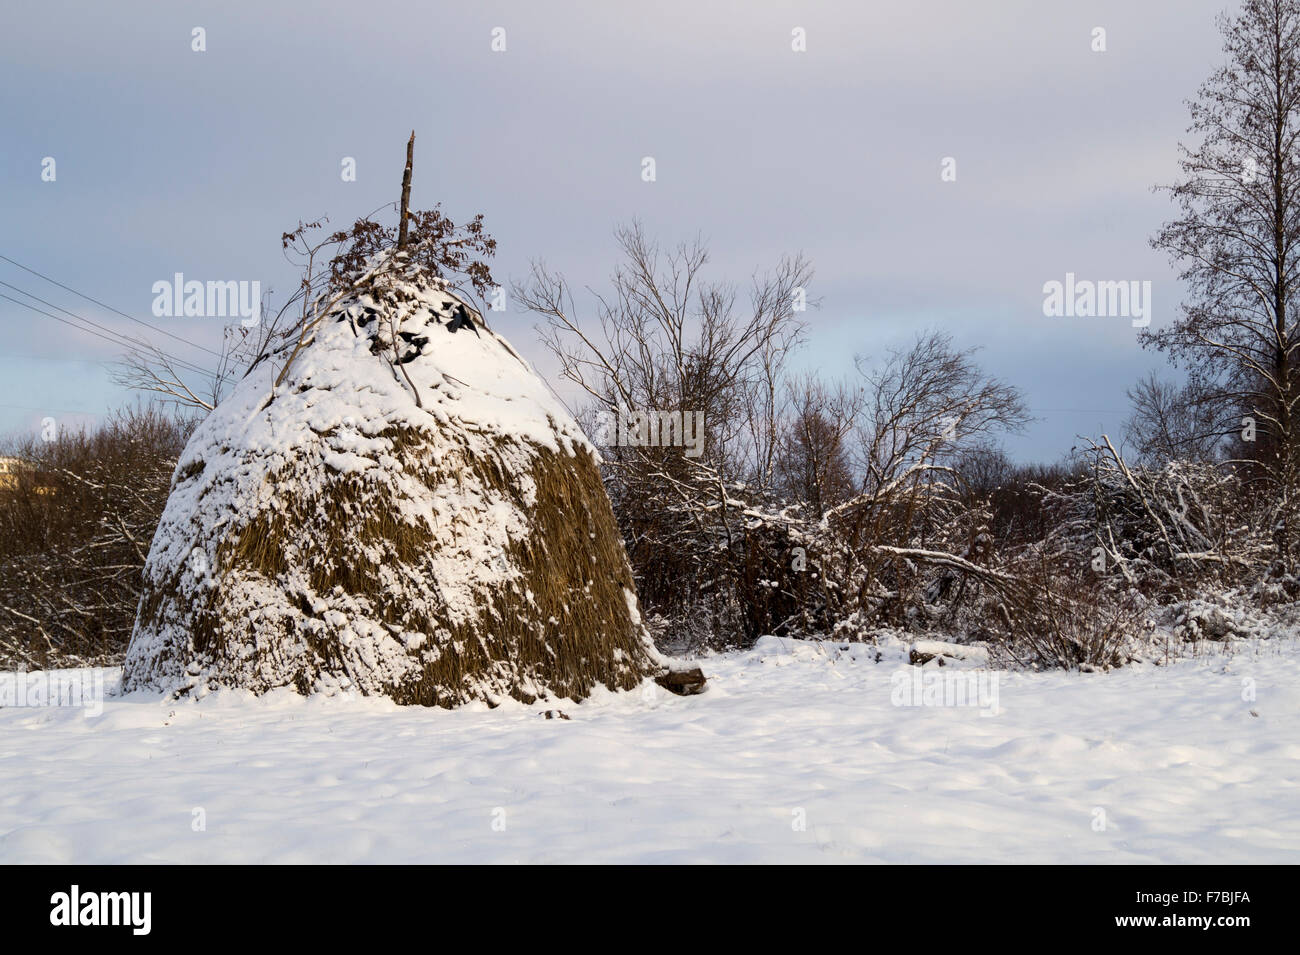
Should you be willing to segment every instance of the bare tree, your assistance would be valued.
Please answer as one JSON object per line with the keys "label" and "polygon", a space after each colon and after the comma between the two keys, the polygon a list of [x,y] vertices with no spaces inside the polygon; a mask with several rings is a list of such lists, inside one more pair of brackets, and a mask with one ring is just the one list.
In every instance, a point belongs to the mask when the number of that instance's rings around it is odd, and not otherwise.
{"label": "bare tree", "polygon": [[[856,429],[856,467],[861,477],[858,492],[822,515],[819,547],[837,567],[830,573],[840,584],[826,599],[840,601],[838,616],[900,623],[918,601],[933,603],[969,578],[995,579],[1000,575],[980,566],[988,556],[987,513],[984,508],[970,508],[963,498],[956,466],[964,449],[983,444],[999,432],[1020,430],[1029,418],[1018,390],[984,374],[973,361],[973,352],[954,349],[949,335],[930,333],[919,335],[910,349],[892,352],[881,365],[873,367],[861,356],[857,362],[865,381],[865,405]],[[919,570],[922,566],[945,568],[936,593],[935,580]]]}
{"label": "bare tree", "polygon": [[612,446],[605,455],[608,481],[643,599],[651,606],[682,605],[707,598],[711,629],[725,629],[724,614],[748,612],[736,598],[736,579],[760,573],[755,564],[746,564],[745,543],[755,514],[752,505],[770,491],[780,427],[778,420],[785,362],[805,332],[799,306],[812,279],[812,268],[801,256],[783,258],[771,271],[752,276],[747,302],[734,284],[707,279],[708,250],[700,239],[665,250],[636,223],[615,231],[623,260],[612,275],[609,292],[592,292],[589,309],[580,311],[566,278],[535,262],[529,279],[513,289],[517,300],[544,319],[538,333],[559,362],[562,377],[576,385],[593,408],[611,421],[636,412],[699,415],[707,436],[699,456],[687,456],[680,447]]}
{"label": "bare tree", "polygon": [[222,345],[215,369],[204,372],[182,362],[156,346],[143,344],[125,354],[110,370],[113,380],[121,386],[156,396],[157,400],[192,412],[205,413],[213,409],[236,379],[243,375],[260,357],[282,345],[287,337],[292,320],[289,311],[299,299],[298,294],[289,299],[275,314],[271,315],[272,291],[263,294],[259,321],[251,327],[240,323],[227,326],[223,331]]}
{"label": "bare tree", "polygon": [[1296,298],[1300,246],[1300,172],[1296,160],[1300,134],[1300,0],[1246,0],[1240,13],[1219,18],[1228,62],[1210,76],[1189,105],[1197,146],[1181,147],[1183,179],[1169,189],[1182,216],[1166,224],[1151,242],[1183,266],[1182,276],[1193,294],[1180,320],[1164,330],[1145,334],[1145,341],[1189,366],[1193,379],[1209,394],[1218,395],[1220,424],[1227,432],[1245,416],[1258,422],[1259,438],[1254,458],[1282,507],[1276,538],[1279,557],[1288,568],[1294,561],[1297,535],[1295,503],[1300,466],[1300,439],[1296,421],[1298,336]]}
{"label": "bare tree", "polygon": [[862,391],[845,384],[827,385],[810,373],[788,383],[789,420],[783,431],[775,459],[776,491],[780,497],[807,505],[813,518],[820,519],[826,511],[851,497],[857,486],[851,461],[851,439],[862,406]]}
{"label": "bare tree", "polygon": [[[737,288],[728,282],[707,282],[702,273],[709,260],[707,249],[699,238],[666,251],[647,237],[639,222],[615,231],[624,259],[611,278],[612,292],[593,295],[592,317],[579,315],[567,280],[535,262],[528,282],[515,285],[515,294],[525,307],[546,319],[540,330],[545,344],[560,362],[562,376],[580,387],[591,400],[608,412],[642,408],[689,410],[703,412],[709,430],[710,462],[726,462],[735,469],[756,463],[752,447],[737,447],[736,440],[751,419],[748,400],[756,389],[776,394],[785,359],[802,339],[804,323],[795,309],[799,291],[811,283],[812,267],[800,256],[783,259],[771,273],[753,276],[747,308],[741,303]],[[760,469],[769,452],[766,444],[758,456]]]}
{"label": "bare tree", "polygon": [[1127,392],[1132,410],[1125,426],[1125,435],[1134,448],[1137,459],[1143,464],[1158,465],[1170,460],[1183,459],[1198,461],[1215,460],[1226,440],[1217,396],[1208,394],[1195,381],[1180,385],[1160,378],[1153,372]]}

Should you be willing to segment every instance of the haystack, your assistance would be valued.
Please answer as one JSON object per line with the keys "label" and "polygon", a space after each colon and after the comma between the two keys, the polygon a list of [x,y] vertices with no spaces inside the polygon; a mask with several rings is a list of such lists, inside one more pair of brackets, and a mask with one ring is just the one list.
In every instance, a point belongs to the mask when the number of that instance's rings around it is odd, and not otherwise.
{"label": "haystack", "polygon": [[397,258],[400,267],[369,280],[331,310],[274,385],[288,352],[261,361],[199,427],[179,461],[167,505],[147,559],[140,609],[125,663],[124,686],[187,692],[206,687],[242,687],[258,692],[289,686],[303,693],[349,689],[406,703],[451,706],[472,700],[583,698],[600,686],[624,690],[668,671],[640,621],[632,576],[598,470],[597,454],[573,419],[521,357],[439,281]]}

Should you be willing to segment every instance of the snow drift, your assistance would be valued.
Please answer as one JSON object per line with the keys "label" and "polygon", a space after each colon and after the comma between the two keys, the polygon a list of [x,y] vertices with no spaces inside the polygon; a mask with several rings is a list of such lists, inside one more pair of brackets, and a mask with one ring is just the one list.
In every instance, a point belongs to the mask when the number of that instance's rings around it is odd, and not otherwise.
{"label": "snow drift", "polygon": [[473,699],[585,697],[598,685],[626,689],[667,670],[640,621],[632,577],[591,445],[566,410],[520,356],[439,281],[399,258],[331,308],[275,386],[288,350],[259,363],[197,429],[177,464],[170,496],[145,565],[142,597],[125,664],[124,688],[242,687],[258,692],[289,685],[304,693],[348,689],[410,703],[450,706]]}

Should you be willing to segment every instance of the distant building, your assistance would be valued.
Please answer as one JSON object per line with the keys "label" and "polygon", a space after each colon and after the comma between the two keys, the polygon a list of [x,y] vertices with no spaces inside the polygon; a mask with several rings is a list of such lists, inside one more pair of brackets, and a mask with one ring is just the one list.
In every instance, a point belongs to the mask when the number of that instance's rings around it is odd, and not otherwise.
{"label": "distant building", "polygon": [[21,459],[10,457],[0,457],[0,488],[9,489],[16,487],[18,471],[26,465]]}
{"label": "distant building", "polygon": [[[25,474],[37,475],[37,471],[32,463],[17,457],[5,456],[0,456],[0,490],[17,490],[19,486],[20,475]],[[35,491],[39,494],[46,494],[53,493],[54,488],[43,482],[35,484]]]}

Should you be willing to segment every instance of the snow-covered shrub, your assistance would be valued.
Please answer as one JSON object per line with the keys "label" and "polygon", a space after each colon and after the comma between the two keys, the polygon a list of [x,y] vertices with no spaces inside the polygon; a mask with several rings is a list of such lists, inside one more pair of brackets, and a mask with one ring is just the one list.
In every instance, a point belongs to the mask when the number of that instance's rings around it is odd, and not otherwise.
{"label": "snow-covered shrub", "polygon": [[1125,587],[1138,587],[1149,596],[1178,597],[1208,586],[1227,586],[1259,578],[1267,567],[1273,544],[1251,508],[1240,474],[1229,465],[1171,460],[1158,467],[1142,468],[1130,466],[1105,437],[1088,455],[1090,468],[1082,478],[1047,494],[1046,506],[1056,519],[1045,546],[1049,552]]}
{"label": "snow-covered shrub", "polygon": [[1108,669],[1128,662],[1150,636],[1150,623],[1142,600],[1134,594],[1118,594],[1104,587],[1097,580],[1075,574],[1072,568],[1041,559],[1028,561],[1015,568],[1015,583],[1005,589],[997,616],[991,616],[988,634],[995,648],[1013,663],[1033,668]]}

